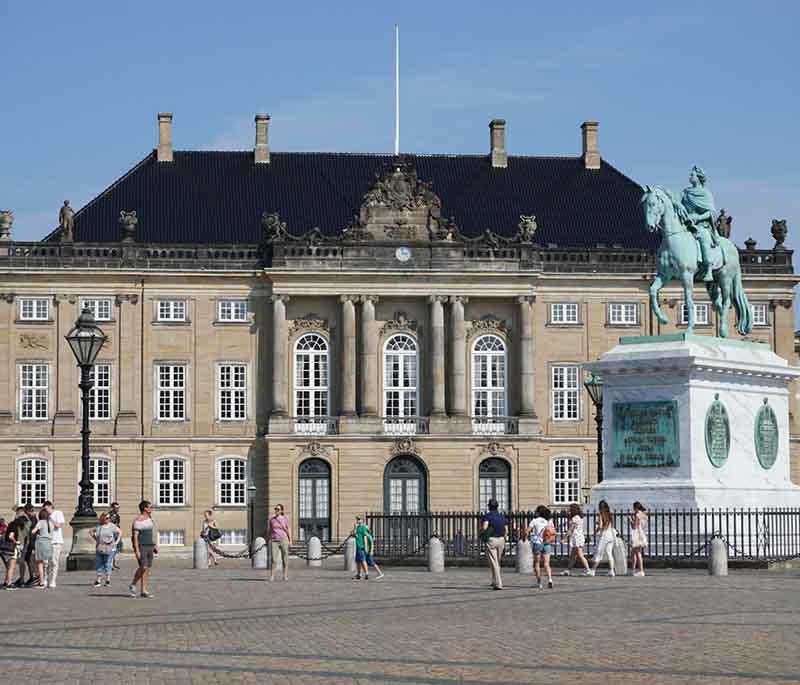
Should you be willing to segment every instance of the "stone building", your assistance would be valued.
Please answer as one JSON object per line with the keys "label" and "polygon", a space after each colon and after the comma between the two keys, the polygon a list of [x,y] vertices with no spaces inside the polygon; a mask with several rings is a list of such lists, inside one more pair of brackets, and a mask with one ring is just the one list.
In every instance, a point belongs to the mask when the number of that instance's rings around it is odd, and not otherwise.
{"label": "stone building", "polygon": [[[510,155],[505,147],[505,121],[491,121],[488,155],[388,155],[270,152],[267,115],[256,115],[255,149],[241,152],[172,151],[172,115],[159,114],[159,146],[39,243],[17,243],[10,235],[11,214],[3,214],[0,254],[0,441],[0,500],[7,511],[16,501],[53,499],[68,513],[74,505],[80,466],[78,371],[64,337],[83,307],[90,307],[109,339],[95,366],[91,410],[93,480],[98,508],[119,500],[126,528],[140,498],[153,500],[162,545],[187,546],[198,535],[202,510],[213,508],[230,545],[246,541],[248,485],[254,485],[256,530],[261,531],[270,505],[284,503],[298,539],[312,531],[334,541],[345,536],[357,511],[478,510],[493,495],[506,509],[582,501],[596,476],[594,409],[582,385],[581,363],[595,359],[624,335],[679,333],[685,316],[678,287],[664,289],[672,321],[663,327],[650,315],[647,290],[658,236],[645,231],[639,204],[641,187],[600,157],[597,122],[582,124],[582,154],[557,158]],[[771,250],[747,243],[740,253],[756,325],[751,336],[794,361],[794,287],[798,281],[782,233]],[[698,288],[698,333],[715,334],[717,317]]]}

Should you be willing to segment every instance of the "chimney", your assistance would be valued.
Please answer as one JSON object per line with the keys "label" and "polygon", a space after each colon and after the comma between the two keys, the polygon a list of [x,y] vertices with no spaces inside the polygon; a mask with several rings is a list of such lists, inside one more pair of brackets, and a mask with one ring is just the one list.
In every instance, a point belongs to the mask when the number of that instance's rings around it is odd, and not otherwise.
{"label": "chimney", "polygon": [[254,160],[256,164],[270,164],[270,153],[268,141],[268,129],[270,118],[269,114],[263,113],[255,114],[256,136],[254,151]]}
{"label": "chimney", "polygon": [[489,123],[490,133],[491,167],[495,168],[507,168],[507,154],[505,144],[505,128],[506,122],[502,119],[494,119]]}
{"label": "chimney", "polygon": [[159,137],[159,142],[157,152],[157,161],[162,162],[173,162],[172,133],[172,113],[158,113]]}
{"label": "chimney", "polygon": [[582,135],[582,155],[585,169],[599,169],[601,159],[599,151],[598,142],[599,123],[596,121],[586,121],[581,125]]}

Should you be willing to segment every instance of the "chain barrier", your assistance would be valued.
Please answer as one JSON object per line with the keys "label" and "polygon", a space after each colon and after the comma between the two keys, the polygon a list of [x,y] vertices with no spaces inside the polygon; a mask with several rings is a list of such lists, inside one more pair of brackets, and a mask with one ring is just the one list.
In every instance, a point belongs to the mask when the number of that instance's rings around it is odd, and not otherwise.
{"label": "chain barrier", "polygon": [[249,546],[238,552],[234,553],[223,551],[215,544],[204,537],[203,538],[210,550],[220,557],[228,559],[239,559],[250,558],[268,546],[268,541],[256,549],[251,549]]}
{"label": "chain barrier", "polygon": [[302,553],[297,554],[298,558],[308,561],[321,561],[333,556],[339,555],[346,545],[348,540],[354,536],[351,534],[336,548],[332,549],[325,545],[320,546],[326,551],[319,557],[310,557]]}

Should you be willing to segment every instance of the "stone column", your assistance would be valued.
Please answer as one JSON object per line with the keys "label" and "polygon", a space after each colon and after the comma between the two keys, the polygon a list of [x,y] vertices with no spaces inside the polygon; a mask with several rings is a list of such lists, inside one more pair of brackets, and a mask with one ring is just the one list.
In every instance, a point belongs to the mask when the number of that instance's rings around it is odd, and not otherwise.
{"label": "stone column", "polygon": [[520,419],[520,433],[527,434],[538,431],[538,421],[535,409],[535,381],[534,318],[533,305],[535,298],[531,296],[523,296],[518,298],[520,309],[521,332],[520,337],[520,352],[521,398],[519,415]]}
{"label": "stone column", "polygon": [[140,337],[139,294],[121,294],[116,296],[118,327],[116,358],[119,394],[119,408],[116,420],[116,435],[137,435],[142,427],[138,416],[139,386],[137,382],[140,372],[140,352],[143,342]]}
{"label": "stone column", "polygon": [[375,303],[379,297],[371,295],[361,297],[361,329],[362,333],[361,368],[361,416],[373,418],[378,416],[377,401],[377,336],[375,328]]}
{"label": "stone column", "polygon": [[340,415],[350,418],[356,414],[356,340],[355,303],[359,298],[353,295],[341,295],[340,299],[342,306],[341,314],[342,326],[342,342],[341,367],[342,371],[341,388],[342,390]]}
{"label": "stone column", "polygon": [[431,417],[445,417],[445,386],[444,347],[445,341],[444,328],[443,302],[447,300],[445,296],[431,295],[428,299],[430,306],[431,345],[431,376],[433,384]]}
{"label": "stone column", "polygon": [[55,363],[51,368],[52,377],[48,381],[58,389],[55,394],[56,408],[54,414],[53,435],[74,435],[79,429],[76,418],[80,416],[79,404],[81,396],[77,386],[78,380],[77,363],[69,345],[60,343],[75,324],[78,314],[77,297],[73,295],[55,295],[53,302],[55,308],[57,349]]}
{"label": "stone column", "polygon": [[450,356],[451,368],[450,391],[451,400],[450,405],[450,416],[466,417],[466,385],[465,356],[466,334],[464,315],[464,305],[469,299],[464,296],[450,296]]}
{"label": "stone column", "polygon": [[282,294],[274,294],[270,297],[273,304],[273,326],[272,345],[273,349],[272,408],[271,416],[276,417],[288,417],[286,393],[288,333],[286,326],[286,303],[290,299],[288,295]]}

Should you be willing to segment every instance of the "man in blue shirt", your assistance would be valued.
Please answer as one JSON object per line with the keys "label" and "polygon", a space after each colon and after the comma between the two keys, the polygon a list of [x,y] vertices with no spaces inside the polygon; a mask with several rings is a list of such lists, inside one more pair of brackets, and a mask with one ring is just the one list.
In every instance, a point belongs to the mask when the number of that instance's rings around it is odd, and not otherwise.
{"label": "man in blue shirt", "polygon": [[500,560],[504,550],[508,528],[505,517],[498,512],[499,505],[496,499],[492,498],[488,503],[488,511],[482,519],[481,539],[485,542],[487,558],[489,562],[492,576],[491,585],[494,590],[502,590],[503,588],[500,565]]}

